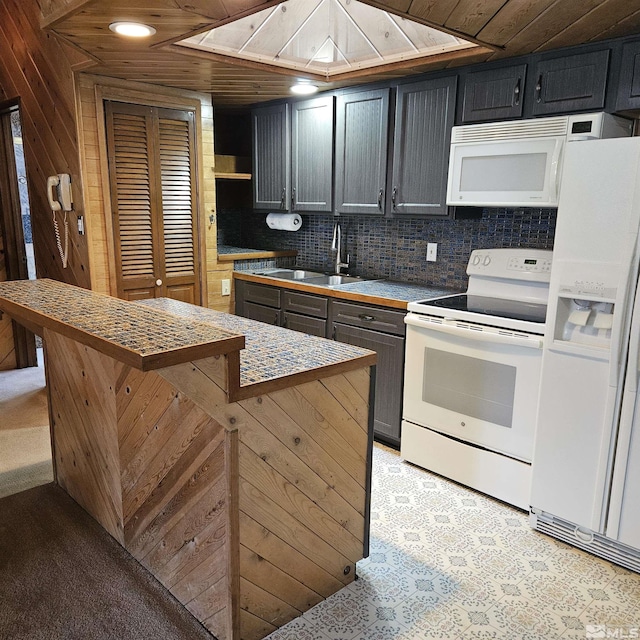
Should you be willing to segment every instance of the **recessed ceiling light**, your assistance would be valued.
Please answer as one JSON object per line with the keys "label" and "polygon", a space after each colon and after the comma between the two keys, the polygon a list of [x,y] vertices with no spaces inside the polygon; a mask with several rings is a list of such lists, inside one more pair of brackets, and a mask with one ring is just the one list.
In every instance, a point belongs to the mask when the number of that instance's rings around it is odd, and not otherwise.
{"label": "recessed ceiling light", "polygon": [[150,26],[144,24],[132,22],[114,22],[109,25],[109,29],[121,35],[132,37],[147,37],[156,33],[156,29]]}
{"label": "recessed ceiling light", "polygon": [[295,94],[302,95],[309,95],[317,92],[318,88],[316,85],[312,84],[308,81],[298,81],[290,87],[290,91]]}

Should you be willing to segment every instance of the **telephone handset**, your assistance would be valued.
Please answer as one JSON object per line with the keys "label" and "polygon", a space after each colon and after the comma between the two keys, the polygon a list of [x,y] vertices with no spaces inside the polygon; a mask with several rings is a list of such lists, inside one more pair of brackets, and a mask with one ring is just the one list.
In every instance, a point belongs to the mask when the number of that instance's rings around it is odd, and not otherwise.
{"label": "telephone handset", "polygon": [[[73,210],[73,202],[71,188],[71,180],[69,174],[59,174],[47,177],[47,195],[52,211],[54,231],[58,249],[62,262],[63,269],[67,267],[68,255],[69,225],[68,226],[67,212]],[[61,210],[65,212],[63,220],[64,228],[64,247],[63,247],[60,235],[56,212]],[[55,188],[55,197],[53,192]]]}

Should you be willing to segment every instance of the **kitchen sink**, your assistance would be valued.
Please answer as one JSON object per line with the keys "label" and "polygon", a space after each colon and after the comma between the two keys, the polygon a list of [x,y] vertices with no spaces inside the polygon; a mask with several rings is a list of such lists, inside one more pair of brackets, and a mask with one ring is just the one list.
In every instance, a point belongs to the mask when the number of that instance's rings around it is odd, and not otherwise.
{"label": "kitchen sink", "polygon": [[301,269],[280,269],[274,268],[252,272],[256,275],[261,275],[279,279],[300,281],[312,285],[331,287],[356,282],[364,281],[365,279],[356,276],[352,276],[341,274],[332,275]]}
{"label": "kitchen sink", "polygon": [[365,279],[355,276],[341,275],[324,275],[317,277],[310,277],[303,279],[307,284],[311,284],[325,286],[334,286],[362,281]]}
{"label": "kitchen sink", "polygon": [[298,269],[277,269],[268,269],[254,272],[255,275],[261,275],[280,279],[293,280],[305,280],[309,278],[322,277],[326,277],[324,273]]}

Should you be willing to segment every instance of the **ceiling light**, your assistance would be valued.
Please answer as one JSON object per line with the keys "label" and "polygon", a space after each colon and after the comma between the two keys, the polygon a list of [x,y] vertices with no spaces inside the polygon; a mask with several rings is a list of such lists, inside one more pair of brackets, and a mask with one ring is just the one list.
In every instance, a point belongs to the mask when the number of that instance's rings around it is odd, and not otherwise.
{"label": "ceiling light", "polygon": [[308,81],[299,81],[290,87],[290,91],[295,94],[300,95],[309,95],[317,92],[318,88],[316,85],[312,84]]}
{"label": "ceiling light", "polygon": [[156,29],[150,26],[144,24],[132,22],[114,22],[109,25],[109,29],[121,35],[132,37],[147,37],[156,33]]}

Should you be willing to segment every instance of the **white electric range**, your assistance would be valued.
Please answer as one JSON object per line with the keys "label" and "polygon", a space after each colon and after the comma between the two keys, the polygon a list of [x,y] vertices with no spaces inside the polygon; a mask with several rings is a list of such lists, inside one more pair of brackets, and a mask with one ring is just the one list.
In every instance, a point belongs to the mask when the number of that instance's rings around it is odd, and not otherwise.
{"label": "white electric range", "polygon": [[540,379],[542,348],[552,257],[552,251],[529,249],[489,249],[472,251],[467,268],[469,279],[467,293],[410,303],[405,320],[407,327],[401,455],[406,460],[524,509],[529,507],[530,470]]}

